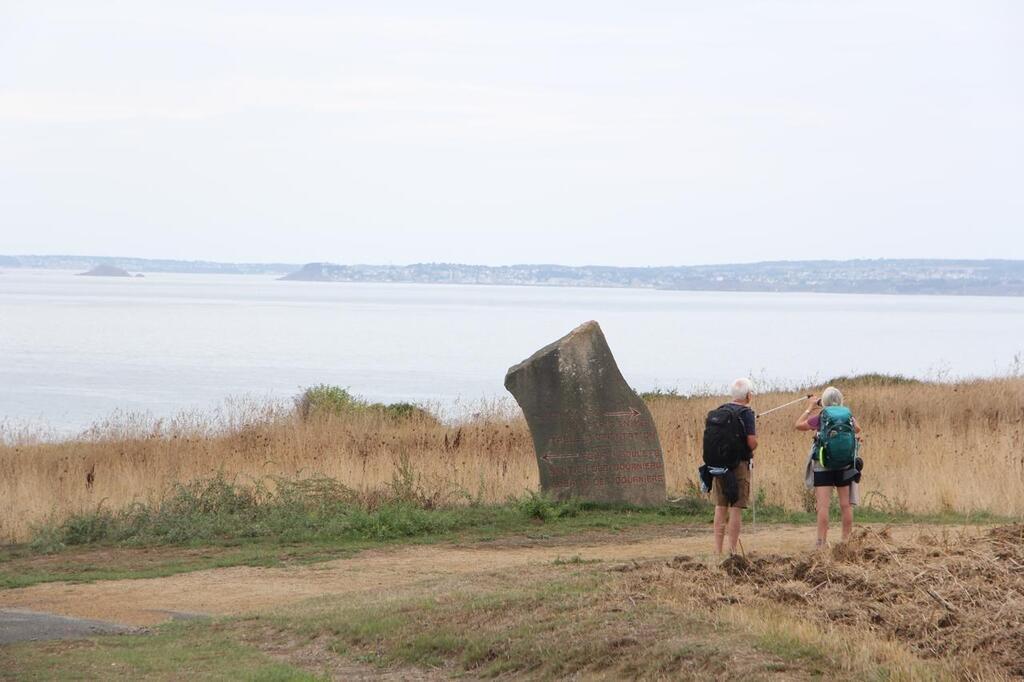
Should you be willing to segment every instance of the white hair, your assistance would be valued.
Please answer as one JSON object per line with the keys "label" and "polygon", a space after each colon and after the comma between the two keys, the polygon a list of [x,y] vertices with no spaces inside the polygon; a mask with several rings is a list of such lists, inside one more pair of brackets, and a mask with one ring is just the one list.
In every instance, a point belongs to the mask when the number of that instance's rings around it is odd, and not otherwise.
{"label": "white hair", "polygon": [[748,395],[753,393],[753,386],[751,380],[747,378],[739,378],[734,380],[730,386],[730,395],[733,400],[742,400],[746,399]]}
{"label": "white hair", "polygon": [[829,386],[822,392],[821,401],[822,406],[842,406],[844,398],[840,390],[833,386]]}

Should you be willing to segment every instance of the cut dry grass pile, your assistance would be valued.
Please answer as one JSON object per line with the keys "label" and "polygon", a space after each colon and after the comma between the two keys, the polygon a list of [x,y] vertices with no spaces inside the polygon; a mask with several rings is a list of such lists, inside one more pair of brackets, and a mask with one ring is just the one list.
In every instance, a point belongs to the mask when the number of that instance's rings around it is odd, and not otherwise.
{"label": "cut dry grass pile", "polygon": [[720,570],[680,556],[667,566],[643,568],[635,573],[634,589],[658,599],[684,603],[694,608],[729,609],[735,605],[755,608],[760,613],[781,606],[810,624],[826,647],[830,640],[842,647],[843,632],[870,633],[899,642],[924,659],[957,660],[965,676],[1024,678],[1024,524],[991,529],[981,538],[951,534],[920,537],[916,545],[894,545],[886,532],[859,530],[849,542],[808,557],[731,557]]}
{"label": "cut dry grass pile", "polygon": [[[538,488],[537,465],[525,420],[499,406],[481,409],[473,418],[446,425],[424,411],[406,406],[370,406],[341,392],[319,386],[341,409],[321,412],[270,405],[244,405],[213,415],[186,415],[166,422],[120,416],[68,441],[35,441],[21,434],[0,434],[0,541],[26,540],[33,525],[103,508],[119,510],[135,502],[156,503],[174,493],[177,485],[221,475],[233,483],[269,483],[274,478],[328,477],[365,495],[388,485],[404,465],[414,472],[418,485],[437,506],[468,500],[498,503]],[[918,513],[987,511],[1003,515],[1024,515],[1024,379],[1018,378],[935,385],[874,377],[839,383],[865,432],[865,502],[877,508]],[[759,422],[761,441],[754,483],[766,503],[796,510],[808,508],[809,500],[802,483],[810,436],[792,430],[799,406]],[[671,494],[693,491],[704,416],[722,398],[657,395],[648,398],[664,449],[668,488]],[[758,395],[755,408],[765,409],[792,399],[790,392]]]}

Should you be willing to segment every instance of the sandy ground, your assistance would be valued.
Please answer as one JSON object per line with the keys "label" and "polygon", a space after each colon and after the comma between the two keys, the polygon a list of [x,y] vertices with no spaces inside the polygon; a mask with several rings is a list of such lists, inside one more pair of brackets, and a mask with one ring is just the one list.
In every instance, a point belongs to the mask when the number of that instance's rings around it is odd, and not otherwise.
{"label": "sandy ground", "polygon": [[[667,528],[661,527],[621,537],[614,535],[561,539],[553,543],[502,540],[472,545],[404,546],[364,552],[354,557],[305,566],[281,568],[238,567],[197,571],[164,578],[106,581],[84,584],[51,583],[0,591],[0,609],[32,611],[132,626],[152,625],[186,614],[235,615],[259,611],[317,597],[396,590],[429,579],[507,570],[578,556],[583,560],[624,561],[669,558],[682,554],[710,558],[710,528]],[[747,553],[789,554],[812,551],[814,529],[807,526],[762,526],[746,532],[742,540]],[[893,539],[904,540],[937,528],[918,525],[892,528]]]}

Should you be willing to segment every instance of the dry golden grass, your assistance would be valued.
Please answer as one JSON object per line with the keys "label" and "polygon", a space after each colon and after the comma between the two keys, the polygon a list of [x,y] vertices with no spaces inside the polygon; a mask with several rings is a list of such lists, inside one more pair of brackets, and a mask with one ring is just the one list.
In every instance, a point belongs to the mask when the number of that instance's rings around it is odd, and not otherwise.
{"label": "dry golden grass", "polygon": [[[239,482],[263,480],[271,476],[327,476],[365,492],[388,484],[404,460],[439,501],[454,501],[461,496],[496,503],[538,487],[537,466],[525,421],[492,408],[456,426],[415,415],[398,421],[373,410],[303,421],[278,406],[245,406],[228,414],[210,417],[192,415],[154,424],[124,419],[102,424],[76,440],[42,443],[8,433],[0,451],[0,541],[26,540],[32,525],[104,506],[115,509],[161,497],[176,484],[221,473]],[[881,385],[861,382],[840,386],[864,430],[866,470],[862,489],[867,503],[915,512],[987,511],[1008,516],[1024,513],[1024,379],[1012,378],[949,384]],[[811,436],[792,430],[799,406],[766,417],[759,425],[760,441],[754,487],[763,489],[768,502],[799,510],[808,503],[802,479]],[[649,400],[665,452],[666,477],[670,494],[691,489],[699,459],[704,413],[722,400],[714,397],[686,398],[657,397]],[[759,395],[754,408],[766,409],[792,398],[791,393]]]}
{"label": "dry golden grass", "polygon": [[[884,385],[857,382],[840,386],[863,431],[864,480],[861,489],[864,503],[918,513],[987,511],[1010,516],[1024,514],[1024,378],[1008,378],[947,384],[919,383]],[[797,406],[758,420],[760,446],[756,458],[754,487],[764,489],[767,502],[798,510],[808,500],[802,483],[812,435],[792,428],[802,408]],[[679,400],[657,399],[650,404],[665,450],[666,477],[670,490],[683,487],[699,463],[703,415],[719,401],[719,398]],[[790,395],[769,394],[756,397],[754,409],[766,409],[785,402]]]}

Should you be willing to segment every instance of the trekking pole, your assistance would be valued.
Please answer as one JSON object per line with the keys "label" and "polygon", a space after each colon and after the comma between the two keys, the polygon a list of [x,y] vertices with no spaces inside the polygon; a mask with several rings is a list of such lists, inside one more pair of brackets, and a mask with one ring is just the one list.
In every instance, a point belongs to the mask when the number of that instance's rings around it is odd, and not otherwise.
{"label": "trekking pole", "polygon": [[[754,462],[751,458],[750,465],[750,486],[752,505],[752,522],[753,530],[756,534],[757,526],[756,508],[757,492],[754,482]],[[761,417],[793,405],[811,397],[814,394],[808,394],[781,405],[755,415],[758,420]]]}
{"label": "trekking pole", "polygon": [[756,489],[754,482],[754,461],[752,456],[750,463],[750,490],[752,506],[752,524],[755,535],[757,530],[756,509],[756,502],[757,498]]}
{"label": "trekking pole", "polygon": [[785,408],[795,404],[812,397],[813,394],[808,394],[779,406],[770,409],[756,414],[756,418],[761,418],[761,417]]}

